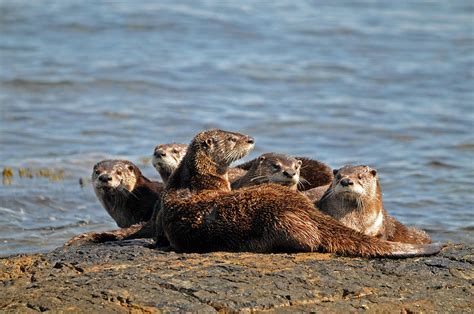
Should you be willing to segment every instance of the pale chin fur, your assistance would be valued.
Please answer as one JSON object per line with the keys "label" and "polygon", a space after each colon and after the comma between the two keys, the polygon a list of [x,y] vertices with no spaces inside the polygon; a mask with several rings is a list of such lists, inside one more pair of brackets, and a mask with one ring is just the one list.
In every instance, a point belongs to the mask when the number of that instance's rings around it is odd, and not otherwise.
{"label": "pale chin fur", "polygon": [[338,184],[335,188],[335,192],[338,194],[350,196],[349,195],[359,196],[360,195],[365,195],[365,191],[363,187],[357,184],[356,185],[352,185],[347,187],[343,187],[342,185]]}

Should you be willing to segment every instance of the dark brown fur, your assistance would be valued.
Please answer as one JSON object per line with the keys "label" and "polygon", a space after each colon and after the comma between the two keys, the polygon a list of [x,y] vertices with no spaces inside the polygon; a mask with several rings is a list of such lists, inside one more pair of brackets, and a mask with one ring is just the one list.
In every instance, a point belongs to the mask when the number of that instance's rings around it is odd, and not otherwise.
{"label": "dark brown fur", "polygon": [[302,191],[303,195],[305,195],[311,202],[315,203],[319,201],[323,196],[329,187],[331,185],[325,185],[323,186],[317,187]]}
{"label": "dark brown fur", "polygon": [[[242,157],[249,149],[247,136],[218,130],[200,132],[194,139],[183,161],[170,178],[162,199],[162,208],[156,225],[163,227],[163,232],[174,250],[183,252],[236,251],[267,252],[301,252],[322,251],[361,256],[407,256],[432,254],[439,251],[440,247],[435,245],[429,246],[402,244],[384,241],[364,235],[344,226],[332,218],[319,212],[308,199],[299,193],[282,186],[270,184],[230,191],[226,171],[230,162]],[[229,136],[239,137],[233,148],[227,144]],[[232,158],[223,158],[223,156],[232,156]]]}
{"label": "dark brown fur", "polygon": [[375,236],[390,241],[417,244],[431,243],[430,237],[423,231],[406,227],[394,218],[389,216],[383,206],[381,189],[376,170],[366,166],[346,166],[338,170],[335,170],[335,177],[332,184],[318,203],[320,210],[330,215],[341,222],[346,226],[366,234]]}

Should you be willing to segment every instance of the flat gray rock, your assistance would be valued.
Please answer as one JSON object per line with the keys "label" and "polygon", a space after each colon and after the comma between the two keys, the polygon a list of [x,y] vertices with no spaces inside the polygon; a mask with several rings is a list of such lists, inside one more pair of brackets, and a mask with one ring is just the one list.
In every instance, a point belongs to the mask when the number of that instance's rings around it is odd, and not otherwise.
{"label": "flat gray rock", "polygon": [[180,254],[146,248],[148,242],[137,240],[86,246],[60,248],[45,254],[23,255],[0,259],[0,311],[5,312],[67,311],[74,312],[159,312],[217,312],[244,312],[270,310],[281,312],[307,311],[354,312],[471,312],[473,307],[474,245],[451,245],[435,256],[420,258],[398,259],[370,259],[341,257],[330,254],[310,253],[306,254],[264,254],[242,253]]}

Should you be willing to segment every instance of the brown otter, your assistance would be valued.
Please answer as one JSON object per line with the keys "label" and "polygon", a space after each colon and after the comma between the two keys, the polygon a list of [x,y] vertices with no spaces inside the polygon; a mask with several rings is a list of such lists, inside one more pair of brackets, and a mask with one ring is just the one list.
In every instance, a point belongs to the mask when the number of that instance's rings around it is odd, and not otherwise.
{"label": "brown otter", "polygon": [[366,166],[345,166],[338,170],[335,168],[334,173],[335,177],[330,187],[326,192],[317,205],[321,211],[330,215],[342,223],[346,226],[368,235],[375,236],[391,241],[418,244],[431,243],[430,237],[423,231],[412,228],[408,228],[394,218],[389,216],[383,206],[381,189],[376,170]]}
{"label": "brown otter", "polygon": [[128,238],[126,237],[134,233],[134,238],[139,237],[143,234],[148,237],[148,230],[142,230],[142,225],[151,219],[155,204],[160,198],[164,188],[163,184],[159,182],[151,181],[142,174],[139,168],[130,161],[122,160],[104,160],[93,166],[92,181],[94,190],[99,200],[108,213],[116,222],[119,227],[124,229],[102,232],[92,232],[79,235],[74,237],[67,242],[66,245],[77,244],[91,242],[101,242]]}
{"label": "brown otter", "polygon": [[164,183],[166,184],[170,176],[184,156],[186,152],[187,145],[185,144],[170,143],[172,144],[161,144],[156,146],[152,158],[152,164],[157,171],[160,175]]}
{"label": "brown otter", "polygon": [[346,227],[331,217],[319,212],[308,199],[299,193],[279,185],[267,184],[231,191],[227,175],[227,168],[230,163],[245,156],[254,146],[254,141],[250,136],[219,130],[210,130],[196,134],[183,160],[170,178],[162,198],[160,213],[157,220],[157,227],[161,228],[172,248],[180,252],[239,251],[264,252],[309,252],[319,250],[349,255],[366,256],[414,256],[435,254],[442,248],[438,245],[418,245],[389,242],[365,235]]}
{"label": "brown otter", "polygon": [[[299,173],[300,181],[297,188],[301,191],[305,191],[322,186],[328,186],[332,181],[333,177],[333,173],[331,167],[319,161],[315,160],[305,157],[291,157],[301,162]],[[257,158],[236,166],[236,167],[247,171],[259,164],[260,164],[259,158]],[[289,157],[291,156],[284,155],[280,155],[280,159],[284,156]],[[266,166],[265,162],[262,166]]]}
{"label": "brown otter", "polygon": [[302,162],[290,156],[276,153],[264,153],[255,160],[253,162],[247,172],[243,176],[231,183],[232,189],[243,188],[241,187],[252,186],[270,182],[289,187],[291,189],[296,190],[297,186],[300,181],[300,169]]}
{"label": "brown otter", "polygon": [[116,222],[118,226],[122,228],[130,226],[137,223],[149,220],[152,214],[154,205],[159,198],[164,187],[161,183],[151,181],[142,174],[139,168],[130,161],[122,160],[104,160],[94,165],[92,176],[92,182],[94,190],[99,200],[108,213]]}
{"label": "brown otter", "polygon": [[[297,190],[298,188],[305,189],[304,183],[308,183],[305,179],[300,177],[300,173],[302,162],[302,160],[287,155],[274,153],[265,153],[260,156],[251,163],[246,174],[235,181],[231,183],[231,188],[234,189],[266,183],[274,183],[288,187],[293,190]],[[319,200],[324,194],[329,185],[325,185],[302,191],[303,194],[313,202]]]}

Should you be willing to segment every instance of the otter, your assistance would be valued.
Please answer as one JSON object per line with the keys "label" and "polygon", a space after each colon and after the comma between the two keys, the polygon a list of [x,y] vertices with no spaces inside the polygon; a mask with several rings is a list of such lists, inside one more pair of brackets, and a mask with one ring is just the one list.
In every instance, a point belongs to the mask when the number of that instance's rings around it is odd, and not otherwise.
{"label": "otter", "polygon": [[97,197],[111,217],[115,220],[118,226],[122,228],[146,221],[150,219],[153,211],[153,207],[157,200],[159,200],[164,187],[162,183],[151,181],[143,175],[138,167],[130,161],[122,160],[102,160],[93,167],[92,178],[92,184]]}
{"label": "otter", "polygon": [[274,153],[264,153],[251,163],[251,165],[243,176],[231,183],[231,188],[234,189],[270,182],[286,186],[293,190],[297,190],[297,186],[300,181],[300,168],[303,162],[287,155]]}
{"label": "otter", "polygon": [[139,237],[143,234],[148,236],[149,230],[141,230],[147,221],[150,221],[153,214],[155,203],[159,200],[164,189],[164,184],[150,180],[143,175],[138,167],[130,161],[124,160],[103,160],[94,165],[92,175],[92,184],[97,197],[110,216],[114,219],[118,226],[122,229],[104,232],[91,232],[82,234],[74,237],[65,244],[68,245],[86,243],[93,243],[123,239],[127,238],[130,234],[134,234],[134,238]]}
{"label": "otter", "polygon": [[176,169],[179,163],[182,159],[187,149],[187,144],[182,144],[173,143],[169,144],[161,144],[156,146],[153,153],[152,159],[152,163],[153,167],[157,170],[161,177],[164,183],[166,184],[173,171]]}
{"label": "otter", "polygon": [[426,232],[412,228],[406,227],[393,217],[389,216],[383,205],[381,188],[376,169],[364,165],[354,166],[348,165],[334,171],[334,180],[317,205],[321,211],[328,214],[336,219],[346,226],[356,230],[367,235],[375,236],[385,240],[404,243],[421,244],[431,243],[431,239]]}
{"label": "otter", "polygon": [[[279,154],[279,158],[293,158],[301,162],[299,169],[299,175],[300,181],[298,184],[298,190],[303,191],[309,190],[323,186],[327,187],[331,183],[333,179],[333,172],[331,167],[322,162],[305,157],[293,157],[285,155]],[[257,158],[236,166],[235,168],[237,168],[248,171],[253,167],[257,165],[261,164],[259,158]],[[271,165],[268,163],[263,163],[262,166]]]}
{"label": "otter", "polygon": [[333,218],[318,211],[309,200],[298,192],[283,186],[270,183],[231,191],[227,175],[227,169],[230,163],[245,156],[254,146],[254,139],[244,134],[213,129],[199,133],[194,137],[183,160],[171,176],[161,199],[161,209],[156,223],[174,250],[179,252],[244,251],[265,253],[272,252],[303,252],[322,251],[347,255],[374,257],[379,256],[395,256],[400,257],[430,255],[440,251],[441,246],[436,244],[418,245],[390,242],[360,233],[343,225]]}
{"label": "otter", "polygon": [[[248,169],[247,173],[235,181],[231,183],[231,188],[236,189],[248,186],[257,185],[270,182],[288,187],[293,190],[300,188],[304,191],[300,191],[313,202],[318,201],[324,194],[329,185],[325,185],[305,190],[304,183],[309,183],[304,178],[300,177],[301,168],[303,161],[294,157],[282,154],[272,153],[266,153],[253,160]],[[309,184],[309,186],[316,184],[314,182]],[[319,182],[325,182],[320,180],[319,180]]]}

